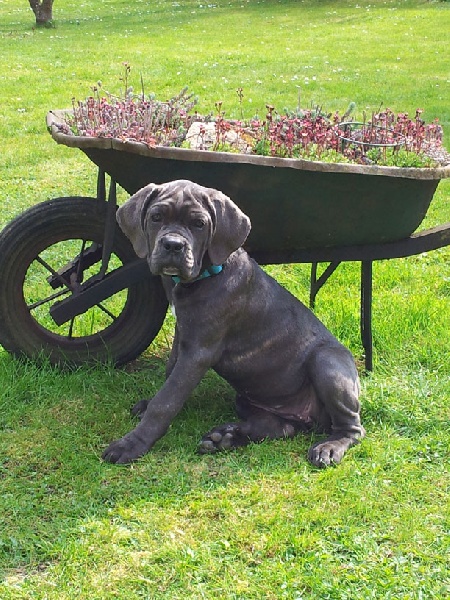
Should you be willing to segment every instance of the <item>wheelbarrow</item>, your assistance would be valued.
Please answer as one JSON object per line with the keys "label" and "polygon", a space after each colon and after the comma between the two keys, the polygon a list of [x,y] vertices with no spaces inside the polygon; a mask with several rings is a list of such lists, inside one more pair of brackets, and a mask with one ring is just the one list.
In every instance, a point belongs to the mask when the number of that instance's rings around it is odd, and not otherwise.
{"label": "wheelbarrow", "polygon": [[[217,188],[232,198],[251,219],[252,229],[245,248],[260,264],[311,263],[310,303],[312,307],[318,292],[342,261],[361,262],[361,334],[366,369],[372,370],[372,263],[377,260],[409,256],[450,245],[450,223],[414,234],[424,218],[440,180],[450,176],[450,166],[427,169],[320,163],[311,161],[150,146],[127,140],[82,137],[63,133],[58,125],[63,118],[60,112],[50,112],[47,116],[48,129],[57,143],[81,149],[98,168],[97,189],[94,197],[62,197],[35,205],[7,225],[0,236],[0,342],[10,353],[30,357],[44,356],[53,363],[81,364],[90,361],[123,364],[135,358],[149,346],[161,328],[167,309],[167,302],[160,279],[152,276],[145,260],[137,258],[129,242],[116,224],[117,183],[131,195],[150,182],[160,183],[176,179],[189,179],[207,187]],[[317,263],[329,263],[318,277]],[[106,184],[106,174],[110,179],[109,189]]]}

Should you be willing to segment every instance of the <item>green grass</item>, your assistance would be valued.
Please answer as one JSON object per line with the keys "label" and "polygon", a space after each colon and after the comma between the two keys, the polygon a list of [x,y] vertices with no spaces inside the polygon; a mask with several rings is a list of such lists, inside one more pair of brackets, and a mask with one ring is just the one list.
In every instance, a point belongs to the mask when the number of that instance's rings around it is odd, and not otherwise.
{"label": "green grass", "polygon": [[[157,340],[139,361],[120,369],[102,367],[63,371],[44,364],[20,363],[0,349],[0,598],[5,599],[158,599],[196,598],[321,600],[392,599],[444,599],[450,597],[449,550],[450,344],[450,251],[445,249],[424,255],[374,265],[374,322],[375,372],[362,378],[363,419],[368,435],[361,445],[351,450],[340,467],[318,472],[305,461],[309,438],[257,444],[227,455],[197,456],[197,440],[212,426],[232,417],[232,391],[211,372],[199,386],[167,434],[147,456],[132,466],[122,468],[100,462],[101,449],[133,426],[128,410],[134,400],[151,395],[161,386],[173,325],[169,318]],[[200,96],[200,109],[211,110],[219,99],[229,115],[240,113],[236,88],[243,86],[245,112],[263,112],[266,101],[280,107],[297,105],[299,87],[303,105],[315,102],[342,111],[354,100],[358,110],[378,108],[381,102],[397,111],[424,108],[427,119],[439,117],[450,145],[450,56],[448,50],[450,6],[447,2],[401,1],[233,1],[209,4],[191,1],[128,2],[117,0],[77,3],[55,0],[55,29],[32,30],[34,18],[27,2],[0,1],[0,227],[29,206],[56,196],[93,194],[96,169],[80,151],[57,146],[45,130],[45,112],[70,105],[72,96],[85,97],[96,80],[119,92],[123,60],[132,64],[132,83],[137,89],[142,71],[147,90],[170,96],[186,85]],[[344,264],[317,297],[316,313],[360,360],[358,264]],[[308,265],[271,267],[275,277],[306,303],[308,296]],[[450,221],[450,180],[440,184],[422,228]]]}

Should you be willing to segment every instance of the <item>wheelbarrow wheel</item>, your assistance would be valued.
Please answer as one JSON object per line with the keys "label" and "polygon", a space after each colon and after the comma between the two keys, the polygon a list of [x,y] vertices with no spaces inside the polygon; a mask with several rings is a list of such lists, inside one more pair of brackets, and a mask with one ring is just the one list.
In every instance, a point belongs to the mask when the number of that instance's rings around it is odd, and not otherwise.
{"label": "wheelbarrow wheel", "polygon": [[[88,362],[111,362],[117,365],[133,360],[148,347],[160,329],[166,313],[167,301],[159,278],[149,276],[112,296],[60,326],[56,325],[48,310],[56,302],[72,294],[80,283],[99,272],[101,263],[101,245],[104,233],[107,204],[94,198],[80,197],[63,197],[36,205],[20,215],[6,227],[0,235],[0,344],[11,353],[32,358],[44,357],[54,364],[64,363],[78,365]],[[132,245],[116,225],[112,254],[108,266],[108,272],[136,259]]]}

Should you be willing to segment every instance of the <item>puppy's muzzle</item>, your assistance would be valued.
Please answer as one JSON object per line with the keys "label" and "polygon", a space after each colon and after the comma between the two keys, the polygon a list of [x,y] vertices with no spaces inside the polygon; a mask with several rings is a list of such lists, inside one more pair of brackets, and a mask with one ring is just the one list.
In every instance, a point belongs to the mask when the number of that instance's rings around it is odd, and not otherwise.
{"label": "puppy's muzzle", "polygon": [[171,276],[178,276],[184,279],[190,279],[192,275],[192,271],[194,263],[194,259],[190,242],[186,237],[175,232],[167,232],[160,237],[151,258],[150,267],[153,274]]}

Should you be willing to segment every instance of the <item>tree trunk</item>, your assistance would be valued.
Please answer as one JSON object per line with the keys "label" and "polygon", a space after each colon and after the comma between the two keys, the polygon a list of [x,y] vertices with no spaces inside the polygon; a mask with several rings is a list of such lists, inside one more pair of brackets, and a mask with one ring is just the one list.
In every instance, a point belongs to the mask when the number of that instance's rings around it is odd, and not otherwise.
{"label": "tree trunk", "polygon": [[36,27],[48,27],[52,25],[53,16],[52,14],[53,0],[29,0],[29,4],[35,15],[36,19]]}

